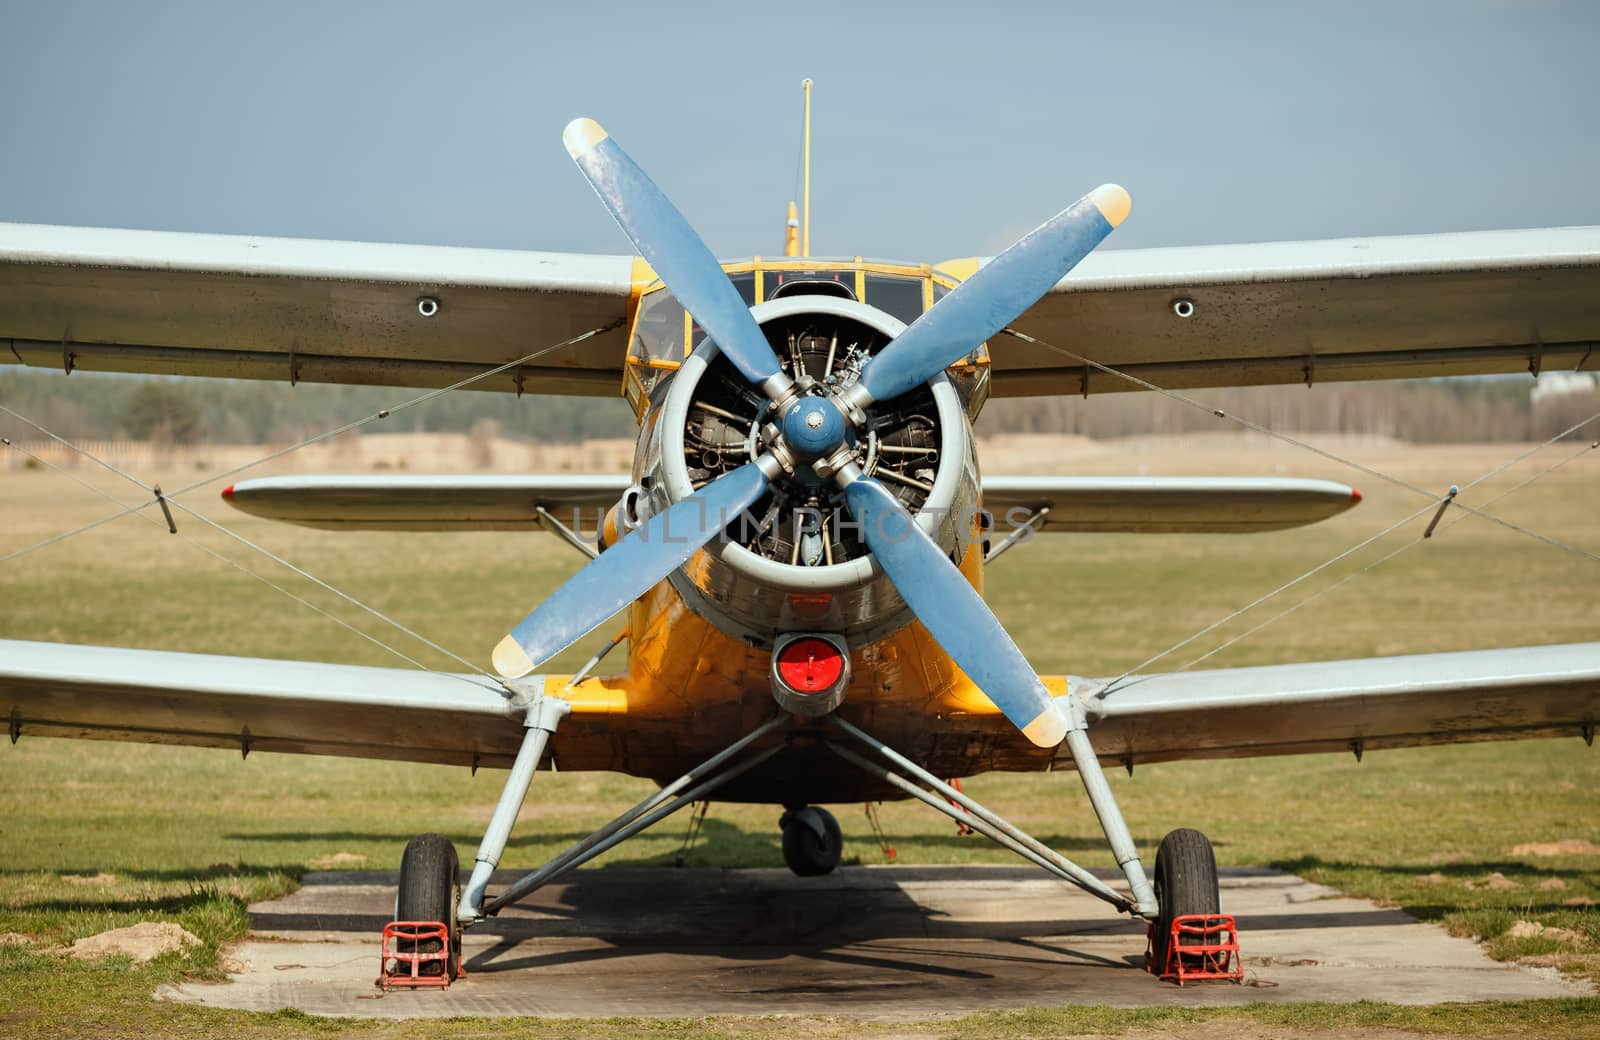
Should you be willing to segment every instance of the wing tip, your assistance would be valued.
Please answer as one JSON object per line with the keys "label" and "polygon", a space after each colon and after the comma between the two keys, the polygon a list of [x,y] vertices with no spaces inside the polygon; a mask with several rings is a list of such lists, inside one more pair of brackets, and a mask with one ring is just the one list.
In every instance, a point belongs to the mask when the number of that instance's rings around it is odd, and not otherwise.
{"label": "wing tip", "polygon": [[571,121],[564,130],[562,137],[563,143],[570,156],[575,160],[580,159],[606,138],[609,134],[595,120],[585,117],[580,117]]}
{"label": "wing tip", "polygon": [[1104,184],[1090,193],[1090,198],[1110,226],[1115,229],[1125,220],[1131,210],[1131,198],[1126,190],[1119,185],[1113,184]]}

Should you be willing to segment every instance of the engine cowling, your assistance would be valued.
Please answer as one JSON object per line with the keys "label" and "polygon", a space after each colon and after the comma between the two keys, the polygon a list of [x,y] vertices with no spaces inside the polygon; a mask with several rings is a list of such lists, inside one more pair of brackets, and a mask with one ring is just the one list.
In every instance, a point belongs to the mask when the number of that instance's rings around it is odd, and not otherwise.
{"label": "engine cowling", "polygon": [[[835,632],[854,639],[876,639],[910,622],[911,615],[866,548],[837,488],[802,463],[774,482],[763,498],[669,579],[694,609],[729,633],[759,646],[769,645],[776,634],[800,629]],[[638,491],[624,509],[633,523],[690,495],[694,490],[753,459],[765,447],[773,417],[768,403],[708,341],[656,388],[644,420],[634,476]],[[958,561],[973,539],[979,477],[965,401],[943,373],[920,387],[870,408],[867,423],[850,441],[859,465],[899,498],[921,528]],[[791,377],[807,375],[818,382],[853,379],[867,359],[905,329],[903,323],[886,312],[853,300],[806,294],[756,304],[751,310]]]}

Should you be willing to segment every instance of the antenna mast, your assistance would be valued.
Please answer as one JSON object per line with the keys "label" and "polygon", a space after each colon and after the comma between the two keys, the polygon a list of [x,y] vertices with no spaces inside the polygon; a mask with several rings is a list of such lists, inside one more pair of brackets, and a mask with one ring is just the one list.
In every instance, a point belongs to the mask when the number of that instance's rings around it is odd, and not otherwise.
{"label": "antenna mast", "polygon": [[809,257],[811,253],[810,240],[810,185],[811,165],[810,161],[811,143],[811,95],[812,81],[808,78],[803,81],[804,101],[803,136],[803,151],[802,155],[803,177],[801,240],[801,255]]}

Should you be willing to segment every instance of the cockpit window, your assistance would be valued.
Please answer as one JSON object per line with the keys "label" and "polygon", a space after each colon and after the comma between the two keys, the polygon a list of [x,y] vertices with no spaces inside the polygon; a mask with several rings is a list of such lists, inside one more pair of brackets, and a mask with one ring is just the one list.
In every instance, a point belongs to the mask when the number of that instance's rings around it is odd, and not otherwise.
{"label": "cockpit window", "polygon": [[855,300],[854,272],[826,271],[768,271],[765,276],[765,295],[769,300],[787,296],[808,294],[829,295]]}
{"label": "cockpit window", "polygon": [[630,347],[630,356],[649,360],[681,362],[684,355],[684,308],[668,291],[658,291],[646,295],[641,299],[634,339]]}
{"label": "cockpit window", "polygon": [[923,279],[867,274],[865,280],[865,302],[909,324],[923,313]]}

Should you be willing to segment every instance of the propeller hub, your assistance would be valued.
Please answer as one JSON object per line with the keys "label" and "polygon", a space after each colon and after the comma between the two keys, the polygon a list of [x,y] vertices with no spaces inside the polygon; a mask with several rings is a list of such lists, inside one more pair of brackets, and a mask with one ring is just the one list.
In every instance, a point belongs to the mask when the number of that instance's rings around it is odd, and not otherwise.
{"label": "propeller hub", "polygon": [[796,401],[783,415],[782,430],[784,440],[797,457],[807,461],[829,454],[844,442],[847,431],[846,421],[840,409],[828,398],[819,396],[805,396]]}

